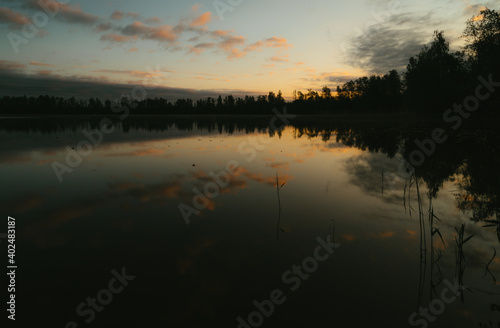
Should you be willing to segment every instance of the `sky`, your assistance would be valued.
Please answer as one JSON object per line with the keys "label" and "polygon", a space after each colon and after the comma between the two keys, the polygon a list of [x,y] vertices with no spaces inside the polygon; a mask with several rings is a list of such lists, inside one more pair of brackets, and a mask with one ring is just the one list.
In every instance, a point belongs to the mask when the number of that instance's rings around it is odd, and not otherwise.
{"label": "sky", "polygon": [[294,90],[320,89],[325,85],[331,88],[361,76],[385,74],[392,68],[402,72],[411,56],[417,54],[423,45],[429,43],[435,30],[444,31],[452,49],[459,50],[464,41],[460,37],[467,21],[485,7],[500,10],[500,0],[479,1],[459,0],[438,1],[420,0],[340,0],[336,1],[316,0],[225,0],[171,1],[147,0],[143,1],[119,0],[89,1],[67,0],[0,0],[0,95],[34,95],[47,94],[63,96],[117,98],[124,94],[133,94],[137,97],[193,98],[231,94],[237,96],[266,94],[280,91],[289,100]]}

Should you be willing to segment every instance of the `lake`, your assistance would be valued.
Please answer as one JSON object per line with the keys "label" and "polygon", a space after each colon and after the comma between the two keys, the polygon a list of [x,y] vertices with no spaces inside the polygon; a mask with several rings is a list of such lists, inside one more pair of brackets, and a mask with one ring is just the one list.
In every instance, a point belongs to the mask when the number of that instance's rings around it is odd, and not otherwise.
{"label": "lake", "polygon": [[348,118],[285,118],[287,124],[270,117],[229,118],[225,117],[135,117],[105,119],[81,118],[0,118],[0,159],[2,232],[6,232],[10,216],[16,239],[1,238],[2,257],[8,254],[8,244],[15,244],[15,316],[19,327],[256,327],[450,327],[500,327],[500,260],[496,254],[500,241],[500,173],[500,143],[497,126],[490,121],[467,122],[455,129],[440,121],[377,120]]}

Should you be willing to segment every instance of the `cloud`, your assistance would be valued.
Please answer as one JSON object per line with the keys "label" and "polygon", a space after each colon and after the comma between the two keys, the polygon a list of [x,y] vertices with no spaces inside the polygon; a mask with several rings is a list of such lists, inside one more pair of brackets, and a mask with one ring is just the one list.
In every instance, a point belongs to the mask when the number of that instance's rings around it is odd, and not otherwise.
{"label": "cloud", "polygon": [[228,56],[228,59],[242,58],[246,56],[246,53],[243,52],[236,48],[233,48]]}
{"label": "cloud", "polygon": [[[249,45],[245,46],[246,38],[242,36],[235,36],[228,33],[230,32],[217,30],[217,34],[220,39],[216,46],[222,51],[228,53],[228,59],[232,59],[243,58],[249,53],[253,51],[259,51],[265,47],[287,49],[292,46],[286,42],[286,39],[274,37],[259,41]],[[290,61],[287,59],[288,55],[283,56],[279,57],[278,56],[271,58],[271,60],[285,62]]]}
{"label": "cloud", "polygon": [[[134,41],[138,39],[145,40],[152,40],[157,41],[164,45],[169,46],[171,50],[183,50],[190,54],[200,55],[208,49],[214,49],[226,54],[228,59],[236,59],[245,57],[250,51],[259,51],[265,48],[270,48],[277,49],[281,51],[289,49],[292,45],[288,43],[286,38],[274,36],[248,45],[245,36],[234,35],[233,30],[217,30],[211,31],[206,26],[212,19],[212,13],[206,12],[193,19],[182,19],[175,25],[151,26],[147,24],[159,24],[161,20],[157,17],[151,17],[145,20],[146,24],[142,22],[136,21],[123,27],[115,28],[114,32],[105,34],[101,36],[101,41],[106,41],[120,43]],[[187,33],[194,34],[189,36],[186,45],[181,40],[181,36]],[[124,12],[115,12],[115,18],[123,17]],[[106,30],[110,25],[103,25],[101,29]],[[283,55],[282,60],[287,61],[284,56]]]}
{"label": "cloud", "polygon": [[211,21],[211,12],[206,12],[204,13],[190,23],[190,26],[193,27],[203,26],[207,24]]}
{"label": "cloud", "polygon": [[292,45],[288,43],[286,38],[278,37],[273,37],[260,41],[254,42],[256,43],[251,44],[245,48],[245,51],[252,51],[259,50],[262,48],[279,48],[288,49],[292,47]]}
{"label": "cloud", "polygon": [[372,74],[382,74],[387,72],[392,69],[400,70],[405,68],[410,57],[418,53],[431,35],[428,30],[428,26],[441,26],[440,22],[432,18],[432,14],[430,13],[425,15],[403,14],[391,16],[385,23],[375,25],[361,33],[342,46],[345,53],[346,63],[354,67],[363,69]]}
{"label": "cloud", "polygon": [[352,80],[359,78],[359,76],[349,75],[340,75],[334,74],[328,76],[328,81],[333,83],[342,84],[343,84]]}
{"label": "cloud", "polygon": [[[15,62],[0,61],[0,89],[3,95],[20,96],[31,96],[48,95],[64,97],[74,97],[82,99],[94,97],[112,100],[119,98],[120,96],[130,94],[135,85],[107,82],[105,77],[73,76],[74,77],[27,75],[17,72],[26,66]],[[226,95],[231,94],[237,97],[244,97],[245,95],[256,96],[261,93],[248,90],[226,89],[198,90],[183,88],[157,87],[153,90],[147,90],[147,98],[161,97],[173,101],[180,98],[190,98],[195,100],[202,98],[211,97],[215,98],[219,95]],[[151,72],[145,72],[141,75],[138,70],[137,77],[142,77]],[[126,74],[126,72],[117,71],[117,74]]]}
{"label": "cloud", "polygon": [[197,3],[191,7],[191,10],[194,12],[198,11],[201,6],[202,8],[202,5],[198,3]]}
{"label": "cloud", "polygon": [[486,9],[486,6],[485,6],[481,4],[470,4],[472,5],[467,5],[464,9],[464,14],[468,16],[475,15],[473,16],[479,15],[480,11]]}
{"label": "cloud", "polygon": [[135,22],[127,26],[121,30],[122,34],[132,37],[139,38],[145,40],[151,40],[172,42],[176,40],[178,36],[177,35],[172,27],[168,25],[164,25],[156,27],[145,26],[142,22],[136,21]]}
{"label": "cloud", "polygon": [[57,65],[45,64],[47,63],[42,63],[35,61],[30,61],[30,65],[37,66],[55,67]]}
{"label": "cloud", "polygon": [[[341,85],[352,80],[354,80],[360,77],[360,75],[354,75],[353,73],[345,72],[328,72],[319,74],[315,74],[311,73],[315,70],[305,68],[304,66],[306,72],[309,72],[307,76],[301,78],[301,80],[310,84],[316,83],[318,88],[322,88],[326,84],[332,83],[334,86]],[[319,91],[320,89],[316,90]]]}
{"label": "cloud", "polygon": [[334,83],[332,84],[340,85],[355,79],[359,78],[359,75],[355,75],[351,73],[347,72],[326,72],[319,74],[315,74],[311,73],[315,70],[308,69],[304,67],[308,73],[307,77],[303,77],[302,80],[308,83],[319,83],[321,87],[326,83]]}
{"label": "cloud", "polygon": [[284,56],[277,56],[269,58],[270,61],[285,63],[283,62],[289,62],[288,55]]}
{"label": "cloud", "polygon": [[124,13],[124,12],[120,10],[116,10],[110,15],[110,19],[115,20],[120,20],[126,17],[134,19],[138,19],[140,15],[136,12],[132,12]]}
{"label": "cloud", "polygon": [[110,17],[113,20],[120,20],[124,17],[124,13],[122,11],[118,10],[117,10],[113,12]]}
{"label": "cloud", "polygon": [[30,22],[30,20],[25,16],[17,12],[6,7],[0,7],[0,23],[6,24],[12,29],[18,29],[22,28],[25,24]]}
{"label": "cloud", "polygon": [[195,77],[195,79],[202,80],[208,80],[217,81],[228,82],[231,80],[227,79],[211,78],[202,77],[198,76],[199,77]]}
{"label": "cloud", "polygon": [[194,53],[198,55],[199,55],[205,51],[205,50],[216,47],[216,43],[212,42],[210,43],[201,43],[197,44],[194,46],[188,46],[188,52],[190,53]]}
{"label": "cloud", "polygon": [[232,36],[227,36],[223,38],[223,40],[218,45],[222,50],[229,51],[233,52],[232,51],[235,46],[243,45],[246,41],[244,37],[242,36],[236,36],[238,37]]}
{"label": "cloud", "polygon": [[7,72],[17,71],[21,69],[26,67],[26,65],[20,63],[15,61],[0,60],[0,72],[4,71]]}
{"label": "cloud", "polygon": [[146,18],[145,23],[148,24],[152,25],[157,24],[159,24],[161,21],[159,17],[153,16],[155,17],[150,17]]}
{"label": "cloud", "polygon": [[[177,24],[167,25],[158,25],[162,22],[157,16],[139,19],[139,13],[116,10],[108,17],[103,18],[83,11],[79,5],[72,5],[60,4],[58,13],[55,17],[58,21],[70,24],[93,25],[93,32],[100,34],[100,40],[109,43],[105,49],[109,49],[115,44],[133,42],[140,40],[157,41],[164,49],[172,51],[184,51],[189,54],[200,55],[209,49],[213,49],[216,53],[222,53],[229,59],[237,59],[244,58],[249,52],[260,51],[265,48],[275,49],[281,52],[293,46],[288,43],[286,38],[274,36],[249,44],[244,36],[236,35],[233,30],[210,30],[206,25],[212,21],[212,13],[208,11],[194,17],[180,19]],[[1,8],[0,13],[0,21],[15,26],[20,26],[27,18],[7,8]],[[26,0],[25,8],[32,10],[41,10],[37,0]],[[116,25],[115,22],[126,18],[135,19],[123,25]],[[280,54],[272,60],[288,61],[285,55]],[[192,10],[197,11],[201,6],[195,5]],[[186,41],[181,37],[189,34]]]}
{"label": "cloud", "polygon": [[211,33],[215,36],[225,36],[229,34],[229,31],[222,30],[218,29],[220,30],[216,30]]}
{"label": "cloud", "polygon": [[419,52],[423,44],[427,34],[411,29],[406,30],[388,30],[372,33],[359,43],[357,47],[348,52],[348,58],[347,62],[352,66],[364,69],[373,74],[380,74],[385,73],[392,69],[396,69],[400,70],[405,68],[408,63],[408,59]]}
{"label": "cloud", "polygon": [[52,75],[52,72],[49,70],[39,70],[38,72],[37,70],[37,75],[43,76],[47,76]]}
{"label": "cloud", "polygon": [[[124,74],[129,75],[135,77],[144,78],[148,78],[162,76],[162,73],[157,72],[153,71],[148,71],[128,70],[119,70],[101,69],[103,70],[99,70],[93,71],[97,73],[116,74]],[[136,49],[138,48],[133,48]]]}
{"label": "cloud", "polygon": [[[138,20],[140,14],[132,12],[126,13],[117,9],[110,15],[109,20],[121,20],[127,16],[136,20],[123,26],[117,26],[109,21],[103,21],[98,17],[83,12],[79,6],[64,6],[65,20],[69,22],[86,24],[95,23],[93,31],[97,33],[108,32],[100,35],[100,40],[111,43],[124,43],[145,40],[157,41],[171,51],[183,50],[190,54],[200,55],[208,49],[212,49],[225,54],[228,59],[236,59],[245,57],[250,51],[259,51],[265,48],[272,48],[281,51],[289,49],[292,45],[288,43],[286,38],[274,36],[249,44],[244,36],[237,35],[231,30],[209,30],[206,25],[212,21],[212,13],[208,11],[194,18],[183,18],[175,25],[158,25],[162,21],[157,17],[150,17],[142,21]],[[181,37],[187,33],[191,34],[186,42]],[[192,9],[196,12],[200,7],[196,4]],[[282,56],[283,61],[289,60]]]}
{"label": "cloud", "polygon": [[149,185],[126,183],[120,183],[110,184],[109,187],[112,192],[122,194],[127,194],[137,199],[142,202],[148,202],[162,200],[165,198],[170,198],[174,199],[178,197],[182,187],[181,183],[182,181],[181,179],[177,179],[169,182],[165,182],[157,184]]}
{"label": "cloud", "polygon": [[138,14],[140,13],[134,12],[129,12],[125,15],[128,17],[134,19],[138,19],[140,15]]}
{"label": "cloud", "polygon": [[[345,166],[351,184],[361,188],[362,191],[368,195],[380,198],[386,203],[399,204],[399,192],[401,192],[404,186],[404,181],[398,177],[392,176],[389,172],[397,172],[397,168],[398,162],[388,158],[387,153],[395,151],[394,148],[398,147],[397,142],[392,145],[382,147],[366,146],[363,141],[352,140],[356,138],[357,132],[349,132],[349,136],[341,137],[339,141],[345,144],[350,142],[354,142],[358,144],[352,146],[365,151],[362,155],[352,157],[346,161]],[[389,188],[389,178],[394,178],[394,184]],[[380,173],[385,172],[383,181]]]}
{"label": "cloud", "polygon": [[79,5],[72,5],[74,6],[59,3],[59,11],[55,17],[58,19],[63,21],[67,23],[74,24],[91,25],[95,23],[99,20],[98,16],[93,15],[83,12]]}
{"label": "cloud", "polygon": [[108,23],[101,23],[97,24],[94,28],[94,31],[98,33],[107,31],[113,28],[113,27],[112,23],[106,22]]}
{"label": "cloud", "polygon": [[[216,35],[221,37],[221,41],[219,41],[218,46],[221,50],[228,53],[228,59],[244,58],[249,52],[256,51],[260,51],[264,48],[278,48],[287,49],[291,47],[284,38],[273,37],[256,42],[249,45],[245,46],[246,40],[243,36],[236,36],[230,35],[228,31],[217,30],[211,34]],[[277,56],[270,59],[270,60],[275,61],[287,62],[288,55],[279,57]],[[238,47],[243,47],[243,49],[239,49]]]}
{"label": "cloud", "polygon": [[288,162],[276,162],[272,163],[265,164],[267,165],[265,166],[269,166],[275,169],[289,170],[289,167],[290,163]]}
{"label": "cloud", "polygon": [[129,41],[137,39],[137,37],[133,36],[126,36],[118,34],[113,33],[109,33],[101,36],[100,40],[105,41],[115,42],[120,43],[129,42]]}

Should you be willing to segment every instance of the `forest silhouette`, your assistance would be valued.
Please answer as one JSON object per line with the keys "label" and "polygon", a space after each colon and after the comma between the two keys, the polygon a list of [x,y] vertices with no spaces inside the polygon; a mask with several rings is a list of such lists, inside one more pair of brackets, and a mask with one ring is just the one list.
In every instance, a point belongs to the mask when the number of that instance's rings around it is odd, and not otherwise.
{"label": "forest silhouette", "polygon": [[[455,103],[473,94],[479,83],[478,78],[498,82],[500,77],[500,13],[486,8],[466,22],[466,27],[462,36],[465,40],[465,46],[459,51],[451,52],[443,32],[435,31],[433,41],[428,45],[423,46],[418,54],[410,58],[406,70],[401,73],[394,69],[382,76],[367,76],[352,80],[337,87],[335,92],[325,85],[320,92],[309,88],[306,92],[294,91],[292,101],[286,101],[283,97],[281,91],[259,96],[234,97],[230,95],[193,100],[184,98],[173,101],[163,98],[135,100],[130,97],[123,97],[111,100],[94,98],[86,99],[66,98],[44,95],[36,97],[25,97],[3,96],[0,100],[1,114],[12,115],[57,115],[72,114],[95,115],[109,115],[126,106],[132,115],[207,115],[214,114],[237,115],[273,115],[273,108],[281,109],[286,105],[289,113],[306,115],[311,114],[354,114],[393,113],[440,114]],[[500,103],[500,92],[492,92],[491,97],[481,102],[482,116],[498,115],[496,108]]]}

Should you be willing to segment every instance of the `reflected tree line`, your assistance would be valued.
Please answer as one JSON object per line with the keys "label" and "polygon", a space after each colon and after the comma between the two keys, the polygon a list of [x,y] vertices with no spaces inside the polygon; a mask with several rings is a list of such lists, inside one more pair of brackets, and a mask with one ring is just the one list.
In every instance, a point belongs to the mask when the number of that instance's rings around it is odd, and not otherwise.
{"label": "reflected tree line", "polygon": [[[430,155],[426,157],[422,165],[414,167],[415,178],[425,183],[429,190],[430,197],[435,198],[446,181],[454,181],[460,189],[455,194],[457,201],[457,207],[463,212],[469,213],[471,220],[476,221],[493,220],[498,222],[497,227],[498,238],[500,243],[500,223],[498,217],[500,210],[500,135],[495,131],[494,126],[490,129],[480,129],[479,125],[486,125],[485,121],[468,126],[456,133],[450,133],[446,141],[436,146],[436,150]],[[294,123],[297,137],[305,136],[310,138],[321,137],[325,142],[333,138],[344,145],[366,151],[386,154],[390,159],[399,156],[405,159],[409,158],[411,153],[417,148],[414,140],[424,140],[430,136],[434,128],[425,125],[397,126],[384,124],[378,125],[372,122],[363,124],[337,124],[325,128],[321,126],[311,127],[298,125]]]}
{"label": "reflected tree line", "polygon": [[[495,123],[482,120],[468,122],[458,131],[447,132],[447,141],[436,146],[435,150],[431,155],[427,156],[422,164],[414,167],[415,177],[426,184],[430,191],[431,197],[436,197],[446,181],[451,180],[456,182],[460,190],[456,195],[459,209],[470,213],[472,220],[479,221],[494,217],[500,212],[500,137],[496,131]],[[385,154],[390,158],[410,158],[411,153],[418,148],[415,141],[429,139],[436,126],[431,126],[427,123],[391,122],[369,120],[363,121],[321,120],[297,117],[290,122],[294,137],[312,139],[319,138],[326,143],[333,141],[368,152]],[[168,117],[157,119],[142,117],[131,118],[122,121],[117,119],[114,123],[116,130],[132,134],[137,131],[145,131],[163,133],[168,137],[168,131],[176,130],[194,133],[214,133],[222,135],[261,133],[267,134],[271,137],[281,137],[284,126],[270,128],[270,118],[260,117],[240,119],[222,116],[208,118]],[[32,119],[0,121],[0,131],[11,133],[29,133],[55,134],[71,132],[78,134],[84,129],[99,129],[99,118],[80,119],[71,117],[64,119]]]}
{"label": "reflected tree line", "polygon": [[[108,115],[120,107],[127,106],[133,115],[190,114],[230,114],[273,115],[272,109],[287,106],[289,112],[298,114],[361,113],[412,111],[419,113],[436,113],[450,107],[455,103],[461,103],[464,98],[473,94],[478,84],[478,76],[486,78],[491,75],[494,81],[500,81],[500,14],[494,10],[484,9],[477,15],[467,21],[462,37],[466,42],[461,51],[451,52],[443,32],[435,32],[432,43],[423,47],[418,54],[410,58],[406,69],[403,73],[393,70],[382,76],[375,75],[358,78],[337,87],[335,92],[325,85],[321,90],[294,91],[292,101],[286,102],[281,92],[258,96],[234,97],[230,95],[195,100],[191,99],[179,99],[172,101],[162,98],[135,100],[125,97],[114,100],[64,98],[51,96],[27,97],[15,97],[5,96],[0,99],[1,114],[104,114]],[[494,108],[500,104],[500,93],[496,92],[487,100],[482,103],[483,112],[495,113]]]}

